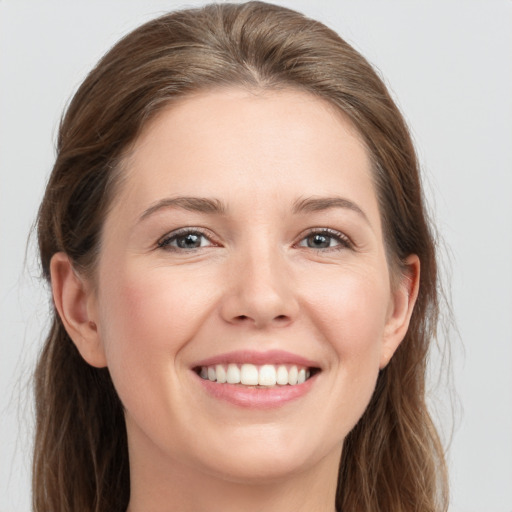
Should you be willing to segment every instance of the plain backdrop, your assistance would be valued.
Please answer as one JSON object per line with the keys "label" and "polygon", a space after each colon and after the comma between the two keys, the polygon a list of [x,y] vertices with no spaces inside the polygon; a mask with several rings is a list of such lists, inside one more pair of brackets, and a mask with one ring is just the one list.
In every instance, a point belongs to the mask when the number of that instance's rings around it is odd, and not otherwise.
{"label": "plain backdrop", "polygon": [[[426,190],[432,212],[445,245],[442,251],[444,272],[451,282],[453,309],[459,332],[450,335],[454,395],[448,381],[433,379],[430,394],[446,441],[454,431],[448,454],[452,487],[452,512],[512,512],[512,200],[512,2],[508,0],[312,1],[286,0],[282,2],[328,24],[349,41],[379,69],[410,124],[423,167]],[[30,508],[30,461],[32,426],[30,376],[47,324],[48,292],[41,281],[33,247],[27,241],[54,157],[54,147],[59,116],[73,92],[101,55],[120,37],[143,22],[165,11],[202,3],[155,0],[62,1],[50,0],[0,0],[0,512],[29,512]],[[439,357],[432,362],[435,371]]]}

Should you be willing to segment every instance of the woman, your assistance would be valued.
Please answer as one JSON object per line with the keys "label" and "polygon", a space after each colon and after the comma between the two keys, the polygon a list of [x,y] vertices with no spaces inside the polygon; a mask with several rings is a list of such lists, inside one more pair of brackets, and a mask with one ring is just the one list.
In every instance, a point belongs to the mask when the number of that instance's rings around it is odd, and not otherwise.
{"label": "woman", "polygon": [[405,123],[384,86],[364,58],[323,25],[287,9],[257,2],[238,5],[226,4],[173,13],[146,24],[124,38],[99,63],[76,93],[61,124],[56,163],[40,210],[38,229],[43,275],[51,281],[55,307],[54,321],[36,372],[37,431],[34,464],[34,510],[192,510],[445,511],[446,479],[442,449],[426,408],[424,390],[426,357],[437,319],[435,250],[424,209],[415,153]]}

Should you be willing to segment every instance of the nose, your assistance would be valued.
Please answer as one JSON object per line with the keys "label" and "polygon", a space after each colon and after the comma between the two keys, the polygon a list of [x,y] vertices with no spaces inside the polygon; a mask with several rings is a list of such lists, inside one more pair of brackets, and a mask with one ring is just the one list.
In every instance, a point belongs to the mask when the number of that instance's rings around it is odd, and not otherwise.
{"label": "nose", "polygon": [[221,304],[221,314],[224,320],[232,324],[250,326],[260,329],[272,326],[277,327],[287,326],[297,318],[299,310],[299,304],[294,288],[294,282],[285,255],[268,249],[264,251],[252,252],[232,262],[232,266],[229,270],[228,285]]}

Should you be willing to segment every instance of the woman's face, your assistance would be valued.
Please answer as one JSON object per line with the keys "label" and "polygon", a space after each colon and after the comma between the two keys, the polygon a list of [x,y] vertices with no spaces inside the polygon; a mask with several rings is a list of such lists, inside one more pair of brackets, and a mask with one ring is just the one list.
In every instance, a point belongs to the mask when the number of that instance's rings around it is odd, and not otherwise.
{"label": "woman's face", "polygon": [[98,341],[125,410],[131,462],[155,468],[182,467],[232,479],[266,479],[321,466],[337,467],[344,438],[365,411],[374,389],[379,368],[385,365],[403,336],[410,312],[410,285],[404,284],[391,288],[380,217],[367,151],[350,122],[321,100],[297,91],[265,92],[230,89],[198,94],[166,109],[146,127],[124,164],[125,175],[104,226],[95,290],[87,302],[89,319],[96,324]]}

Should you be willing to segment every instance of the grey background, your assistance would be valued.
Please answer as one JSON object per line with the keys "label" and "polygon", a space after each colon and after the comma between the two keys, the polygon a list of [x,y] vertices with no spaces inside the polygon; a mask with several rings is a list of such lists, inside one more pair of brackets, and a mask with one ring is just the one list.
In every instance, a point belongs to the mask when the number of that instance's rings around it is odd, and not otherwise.
{"label": "grey background", "polygon": [[[446,246],[443,252],[445,273],[451,277],[453,308],[459,331],[450,334],[453,394],[449,381],[435,379],[438,357],[434,357],[431,396],[445,440],[454,435],[448,452],[452,487],[452,512],[512,512],[512,200],[512,2],[508,0],[328,1],[281,1],[325,22],[358,48],[383,74],[411,126],[425,174],[426,189],[432,212]],[[30,468],[32,405],[30,401],[30,374],[47,324],[48,294],[39,278],[33,248],[25,244],[52,164],[58,119],[68,99],[96,60],[121,36],[144,21],[172,8],[197,5],[203,2],[112,0],[106,1],[0,0],[0,390],[0,512],[27,512],[30,508]]]}

